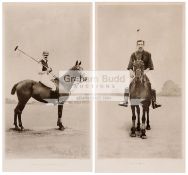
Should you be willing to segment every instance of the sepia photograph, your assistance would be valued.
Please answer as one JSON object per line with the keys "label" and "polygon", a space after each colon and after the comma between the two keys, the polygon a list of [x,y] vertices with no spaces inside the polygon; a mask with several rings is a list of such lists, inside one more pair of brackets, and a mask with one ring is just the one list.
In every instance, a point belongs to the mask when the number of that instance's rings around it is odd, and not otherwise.
{"label": "sepia photograph", "polygon": [[2,163],[3,172],[68,172],[86,172],[90,174],[99,173],[185,173],[185,130],[186,126],[185,111],[185,73],[186,69],[185,50],[185,2],[85,2],[2,2],[2,126]]}
{"label": "sepia photograph", "polygon": [[[92,3],[3,3],[3,104],[4,111],[3,120],[4,150],[3,157],[3,167],[4,171],[90,171],[92,166],[91,163],[91,122],[92,110],[91,101],[71,99],[76,85],[85,83],[86,78],[83,72],[86,70],[91,70],[92,56]],[[65,77],[72,77],[71,81],[67,82]],[[77,77],[81,77],[83,81],[77,81]]]}
{"label": "sepia photograph", "polygon": [[[111,79],[110,84],[114,84],[110,94],[103,95],[108,96],[110,100],[100,100],[96,101],[96,172],[185,172],[184,152],[185,142],[185,114],[185,46],[184,42],[185,34],[185,23],[184,18],[185,8],[184,3],[96,3],[96,70],[113,72],[117,79]],[[123,71],[126,78],[122,79]],[[117,87],[117,81],[121,85]],[[124,81],[127,78],[129,82]]]}

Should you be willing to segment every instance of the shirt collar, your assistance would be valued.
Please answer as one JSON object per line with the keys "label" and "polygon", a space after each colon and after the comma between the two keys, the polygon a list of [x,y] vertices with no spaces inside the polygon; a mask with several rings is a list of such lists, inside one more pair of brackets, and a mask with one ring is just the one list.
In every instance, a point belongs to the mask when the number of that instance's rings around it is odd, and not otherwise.
{"label": "shirt collar", "polygon": [[43,61],[48,62],[48,60],[45,60],[43,57],[42,59]]}
{"label": "shirt collar", "polygon": [[142,53],[144,53],[144,50],[141,51],[137,50],[136,52],[137,54]]}

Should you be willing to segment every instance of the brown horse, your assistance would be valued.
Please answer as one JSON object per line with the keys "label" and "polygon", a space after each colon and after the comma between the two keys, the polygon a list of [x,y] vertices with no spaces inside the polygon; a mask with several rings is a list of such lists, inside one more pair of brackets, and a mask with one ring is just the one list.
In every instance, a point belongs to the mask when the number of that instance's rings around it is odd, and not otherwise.
{"label": "brown horse", "polygon": [[[82,62],[78,63],[78,60],[75,65],[65,73],[62,77],[54,79],[54,83],[55,83],[58,89],[57,93],[55,93],[48,87],[47,87],[40,82],[38,82],[31,80],[24,80],[19,82],[13,86],[11,93],[13,95],[14,95],[16,91],[18,99],[18,103],[14,111],[14,121],[15,129],[18,130],[23,130],[24,128],[22,124],[21,115],[24,108],[26,104],[31,97],[40,102],[47,103],[54,103],[58,104],[58,117],[57,126],[58,126],[60,130],[64,130],[64,127],[61,120],[63,107],[64,103],[68,98],[70,94],[70,91],[74,83],[78,78],[81,82],[81,80],[86,81],[86,77],[83,76],[82,72],[83,68],[81,67],[81,63]],[[67,81],[66,76],[71,77],[71,81]],[[19,126],[18,128],[17,121],[17,117],[18,119]],[[61,85],[62,89],[61,87],[61,94],[59,90]],[[62,91],[63,88],[63,93]]]}
{"label": "brown horse", "polygon": [[[144,64],[142,60],[136,60],[133,65],[133,69],[135,73],[135,77],[133,80],[130,84],[129,88],[130,92],[130,98],[132,114],[132,125],[130,137],[136,137],[136,130],[139,131],[140,131],[141,128],[141,133],[140,137],[144,139],[147,138],[146,135],[146,129],[150,130],[149,119],[149,107],[151,104],[151,94],[152,96],[151,86],[150,82],[148,78],[144,73]],[[142,118],[142,125],[140,128],[140,109],[139,105],[141,105],[143,109]],[[137,129],[135,125],[136,118],[135,109],[137,109],[137,118],[138,116]],[[147,125],[145,128],[146,117],[146,113],[147,115]]]}

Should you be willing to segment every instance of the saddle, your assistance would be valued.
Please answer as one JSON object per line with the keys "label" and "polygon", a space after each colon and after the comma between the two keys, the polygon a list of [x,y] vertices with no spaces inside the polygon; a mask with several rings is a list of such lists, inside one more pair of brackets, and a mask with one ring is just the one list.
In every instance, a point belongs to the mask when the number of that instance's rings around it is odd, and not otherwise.
{"label": "saddle", "polygon": [[49,89],[53,89],[52,88],[47,86],[40,81],[38,82],[44,87]]}
{"label": "saddle", "polygon": [[44,84],[40,81],[38,82],[44,87],[50,89],[50,97],[56,99],[54,98],[59,98],[61,96],[69,96],[70,94],[70,92],[66,92],[68,93],[64,92],[64,93],[59,92],[59,87],[54,83],[56,86],[56,90],[55,91],[51,90],[53,89],[49,87]]}
{"label": "saddle", "polygon": [[56,90],[55,91],[51,90],[53,89],[49,87],[44,84],[40,81],[38,82],[44,87],[50,89],[50,97],[53,98],[58,98],[59,96],[59,90],[57,86],[56,85]]}

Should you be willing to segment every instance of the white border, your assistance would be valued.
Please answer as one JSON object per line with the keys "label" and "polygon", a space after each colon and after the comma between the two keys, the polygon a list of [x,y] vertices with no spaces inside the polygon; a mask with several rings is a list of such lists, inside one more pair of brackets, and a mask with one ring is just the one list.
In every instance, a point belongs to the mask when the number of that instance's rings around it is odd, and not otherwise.
{"label": "white border", "polygon": [[[92,134],[93,138],[92,140],[93,148],[93,154],[92,152],[93,158],[93,168],[92,172],[85,173],[81,173],[75,172],[73,173],[61,172],[61,174],[74,174],[80,175],[85,174],[93,174],[95,170],[94,171],[95,165],[95,111],[93,110],[93,117],[92,122],[93,130]],[[107,0],[109,1],[101,0],[81,0],[83,1],[77,0],[56,0],[56,2],[92,2],[94,6],[95,2],[117,2],[118,1],[113,0]],[[0,43],[0,49],[1,55],[0,64],[1,68],[3,68],[2,59],[3,58],[2,51],[2,40]],[[2,97],[2,83],[3,77],[2,71],[1,69],[0,78],[1,83],[0,92],[0,96]],[[1,173],[4,174],[15,174],[17,175],[21,173],[8,173],[2,172],[2,157],[0,161]],[[185,81],[186,79],[185,86],[187,92],[187,79],[188,81],[187,74],[188,76],[188,71],[186,68],[185,70],[186,74]],[[1,6],[0,11],[1,19],[0,17],[1,25],[2,26],[2,3],[1,1],[0,6]],[[186,17],[186,30],[187,28],[187,22],[188,16],[187,7],[187,3],[186,5],[186,11],[185,9]],[[44,173],[38,173],[36,171],[35,174],[60,174],[60,173],[55,172],[55,173],[46,172]],[[186,132],[185,136],[186,136],[185,144],[185,148],[186,148],[187,142],[187,131],[188,131],[187,127],[184,128],[186,128]],[[30,1],[22,0],[18,1],[21,2],[39,2],[36,0]],[[2,105],[3,105],[2,100],[2,98],[1,99],[0,104],[0,108],[1,112],[3,110]],[[186,2],[184,1],[170,0],[172,1],[164,1],[167,2]],[[8,0],[6,1],[2,1],[5,2],[19,2],[16,0]],[[55,2],[52,0],[44,1],[46,0],[40,0],[40,2]],[[1,116],[0,125],[2,129],[3,127],[2,118],[2,114]],[[3,145],[2,134],[0,134],[1,145]],[[132,0],[131,2],[144,2],[140,0],[139,0]],[[188,60],[187,62],[185,58],[185,65],[187,69],[188,67]],[[186,114],[187,114],[187,102],[185,105],[185,114]],[[119,3],[120,2],[129,2],[131,1],[122,0],[118,0]],[[2,27],[0,28],[1,34],[1,38],[3,38],[2,29]],[[95,51],[93,48],[93,58],[95,58]],[[187,120],[185,115],[185,126],[187,126]],[[95,61],[93,61],[93,68],[95,68]],[[95,29],[94,24],[94,20],[93,23],[93,32]],[[186,48],[185,53],[188,49],[188,46],[186,44]],[[145,2],[155,2],[157,1],[143,1]],[[93,47],[95,47],[95,41],[93,41]],[[188,38],[186,34],[186,43],[188,40]],[[0,149],[0,153],[2,156],[2,149]],[[157,2],[163,2],[165,2],[161,0]],[[93,103],[94,109],[95,108],[95,104]],[[95,10],[93,14],[95,17]],[[187,150],[186,152],[186,159],[187,157]],[[186,100],[187,98],[187,93],[186,94]],[[34,173],[28,173],[30,174],[34,174]],[[186,170],[187,172],[187,168],[186,166]],[[137,173],[133,173],[131,174],[135,174]],[[95,35],[94,33],[94,35],[93,38]],[[186,59],[186,54],[185,57]],[[160,173],[163,174],[165,173]]]}
{"label": "white border", "polygon": [[[93,113],[92,118],[92,146],[92,171],[94,174],[95,170],[95,150],[96,152],[95,145],[96,147],[95,142],[95,130],[96,126],[95,119],[95,100],[93,100],[92,103],[92,115]],[[93,73],[92,76],[95,77],[95,4],[96,3],[92,2],[92,59],[93,57],[92,64],[92,69]],[[93,95],[94,97],[95,92],[95,85],[92,91]],[[95,82],[93,78],[93,80],[93,85]],[[96,98],[92,98],[94,99]]]}

